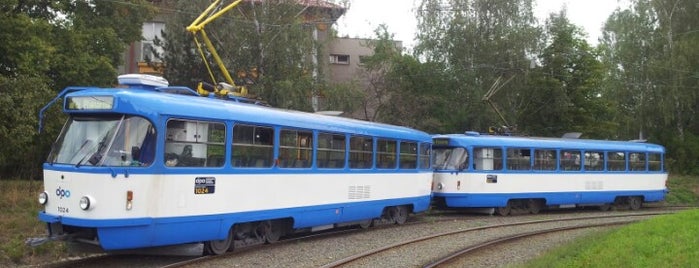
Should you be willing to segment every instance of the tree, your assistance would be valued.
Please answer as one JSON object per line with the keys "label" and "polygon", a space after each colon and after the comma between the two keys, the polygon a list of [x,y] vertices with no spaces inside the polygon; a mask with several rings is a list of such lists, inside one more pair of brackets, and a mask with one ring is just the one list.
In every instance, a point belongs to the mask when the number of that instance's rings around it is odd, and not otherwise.
{"label": "tree", "polygon": [[598,61],[596,52],[585,42],[583,30],[569,22],[566,15],[566,11],[562,10],[559,14],[551,14],[546,23],[546,45],[539,57],[542,66],[529,71],[528,89],[518,93],[523,104],[518,116],[518,122],[522,125],[521,130],[531,135],[548,136],[559,136],[567,132],[582,132],[589,138],[612,138],[615,134],[614,113],[610,101],[610,97],[603,94],[603,65]]}
{"label": "tree", "polygon": [[49,110],[43,135],[37,133],[37,116],[39,109],[67,85],[90,85],[95,86],[112,85],[116,83],[116,68],[121,62],[121,54],[127,44],[141,39],[141,27],[151,14],[150,4],[141,0],[127,2],[101,1],[22,1],[0,0],[0,51],[0,98],[0,138],[6,146],[0,147],[0,178],[19,177],[37,178],[44,157],[48,154],[49,146],[60,130],[63,118],[59,116],[58,107]]}
{"label": "tree", "polygon": [[[311,96],[318,93],[324,86],[321,70],[316,63],[326,58],[317,58],[322,53],[317,53],[321,44],[313,36],[318,23],[327,23],[325,11],[298,4],[296,0],[283,0],[279,1],[245,1],[205,27],[207,33],[230,72],[234,74],[240,71],[248,71],[254,68],[260,75],[252,89],[256,94],[276,107],[311,111]],[[167,23],[163,43],[165,54],[163,58],[166,65],[165,75],[168,80],[185,85],[193,86],[199,81],[209,81],[205,66],[194,48],[194,41],[191,34],[184,30],[206,7],[200,3],[196,5],[189,1],[182,0],[177,2],[177,8],[188,12],[177,12]],[[214,78],[218,81],[225,81],[218,72]]]}
{"label": "tree", "polygon": [[461,0],[423,0],[418,9],[418,43],[414,52],[416,57],[430,64],[443,67],[444,81],[450,81],[448,87],[436,89],[433,95],[441,97],[449,109],[439,116],[445,123],[448,131],[484,130],[498,121],[495,113],[480,100],[494,82],[501,76],[508,77],[517,75],[497,100],[503,103],[502,107],[506,116],[512,118],[519,108],[512,99],[525,83],[522,72],[528,68],[532,57],[538,52],[540,31],[536,25],[532,10],[532,2],[528,0],[513,1]]}
{"label": "tree", "polygon": [[631,2],[628,9],[615,11],[606,22],[602,41],[600,45],[604,62],[609,69],[610,77],[610,93],[618,100],[619,120],[622,127],[619,132],[619,137],[641,137],[666,145],[670,152],[667,163],[672,163],[672,170],[687,173],[697,173],[696,164],[699,159],[699,154],[693,149],[698,147],[697,133],[699,128],[696,118],[696,112],[699,102],[697,79],[699,71],[699,63],[695,60],[699,54],[699,49],[696,45],[699,40],[699,19],[696,15],[699,8],[693,1],[671,0],[636,0]]}

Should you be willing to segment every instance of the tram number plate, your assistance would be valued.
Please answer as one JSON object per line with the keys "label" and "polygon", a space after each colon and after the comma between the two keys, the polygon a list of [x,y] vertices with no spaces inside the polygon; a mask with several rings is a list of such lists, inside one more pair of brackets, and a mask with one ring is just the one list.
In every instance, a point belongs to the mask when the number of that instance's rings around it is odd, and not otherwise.
{"label": "tram number plate", "polygon": [[196,177],[195,179],[194,194],[213,194],[215,191],[215,177]]}

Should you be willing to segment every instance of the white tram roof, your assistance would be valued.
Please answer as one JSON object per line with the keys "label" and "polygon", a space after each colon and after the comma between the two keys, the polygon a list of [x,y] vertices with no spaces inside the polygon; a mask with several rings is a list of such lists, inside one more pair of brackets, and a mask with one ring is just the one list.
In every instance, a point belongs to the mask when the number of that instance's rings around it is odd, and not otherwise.
{"label": "white tram roof", "polygon": [[[165,115],[184,119],[221,121],[230,120],[243,123],[273,126],[285,126],[302,129],[309,129],[329,132],[388,137],[425,142],[431,142],[431,136],[425,132],[405,127],[333,116],[268,107],[231,101],[223,99],[165,93],[146,89],[124,88],[85,88],[85,89],[67,94],[66,97],[77,96],[114,96],[114,108],[113,112],[145,116],[154,119],[160,115]],[[106,111],[91,111],[96,113]]]}
{"label": "white tram roof", "polygon": [[449,139],[449,145],[456,145],[465,147],[470,146],[513,147],[537,148],[550,149],[575,149],[588,150],[627,151],[631,151],[664,153],[665,149],[663,146],[650,143],[627,141],[597,140],[589,139],[558,138],[538,137],[508,136],[487,135],[479,134],[441,134],[432,136],[435,139],[445,138]]}

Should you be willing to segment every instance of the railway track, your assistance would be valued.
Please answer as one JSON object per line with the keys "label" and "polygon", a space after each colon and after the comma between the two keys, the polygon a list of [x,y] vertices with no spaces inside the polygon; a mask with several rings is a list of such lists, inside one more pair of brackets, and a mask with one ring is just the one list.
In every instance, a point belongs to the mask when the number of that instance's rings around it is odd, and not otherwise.
{"label": "railway track", "polygon": [[[607,218],[638,218],[670,213],[684,208],[650,208],[643,212],[627,213],[617,215],[567,216],[565,211],[556,211],[538,215],[544,217],[556,217],[555,219],[535,220],[527,220],[506,224],[495,224],[491,222],[509,218],[514,219],[519,217],[500,217],[465,215],[458,212],[435,212],[412,217],[404,226],[388,225],[383,224],[368,230],[356,228],[347,228],[317,233],[294,236],[284,239],[270,245],[258,245],[239,248],[226,254],[215,256],[200,256],[201,250],[201,245],[178,246],[192,248],[184,251],[190,253],[178,254],[168,249],[164,249],[153,251],[147,250],[114,254],[102,254],[91,257],[52,264],[41,267],[99,267],[103,268],[131,266],[148,267],[195,267],[201,264],[223,262],[227,259],[239,259],[246,254],[255,254],[255,251],[263,250],[267,252],[275,252],[278,247],[293,247],[299,243],[316,243],[343,238],[362,232],[382,232],[395,233],[393,229],[400,230],[409,226],[413,228],[422,228],[422,226],[438,226],[442,223],[455,222],[477,224],[484,221],[487,225],[471,228],[439,233],[395,243],[387,246],[367,250],[330,263],[324,262],[324,267],[355,266],[367,266],[359,263],[368,259],[382,259],[381,255],[396,249],[408,247],[419,248],[421,243],[437,243],[436,240],[448,240],[460,234],[464,234],[505,229],[517,226],[533,225],[557,222],[572,222],[586,220],[595,220]],[[443,254],[458,252],[464,247],[450,249],[441,253]],[[442,257],[432,255],[431,260]],[[521,236],[521,232],[514,234]]]}
{"label": "railway track", "polygon": [[455,252],[439,258],[438,259],[423,266],[423,268],[432,268],[439,267],[454,266],[457,261],[469,254],[508,243],[525,238],[549,234],[566,231],[585,229],[589,228],[610,227],[636,222],[639,220],[624,220],[624,221],[595,224],[587,224],[575,226],[563,227],[554,228],[534,231],[520,234],[516,234],[490,240],[470,246],[467,246]]}
{"label": "railway track", "polygon": [[[429,235],[389,245],[384,247],[373,249],[321,266],[325,268],[336,267],[348,267],[373,266],[379,263],[390,263],[389,259],[402,256],[390,256],[397,254],[402,254],[406,252],[418,252],[420,248],[448,244],[454,245],[461,241],[475,241],[468,245],[449,250],[450,253],[445,256],[436,256],[438,261],[428,262],[428,266],[435,267],[440,264],[482,248],[524,237],[543,234],[550,232],[568,230],[578,228],[590,228],[590,226],[625,224],[643,218],[659,215],[673,213],[671,212],[643,212],[631,214],[582,217],[574,217],[559,219],[525,221],[513,223],[489,225],[452,231]],[[573,223],[588,220],[593,220],[598,221],[601,219],[622,219],[616,221],[601,223],[566,226],[562,227],[549,228],[528,232],[514,232],[513,234],[505,235],[493,240],[478,241],[476,240],[462,239],[464,234],[471,234],[486,230],[490,231],[526,225],[538,225],[550,223],[570,222]],[[632,221],[628,218],[634,218]]]}

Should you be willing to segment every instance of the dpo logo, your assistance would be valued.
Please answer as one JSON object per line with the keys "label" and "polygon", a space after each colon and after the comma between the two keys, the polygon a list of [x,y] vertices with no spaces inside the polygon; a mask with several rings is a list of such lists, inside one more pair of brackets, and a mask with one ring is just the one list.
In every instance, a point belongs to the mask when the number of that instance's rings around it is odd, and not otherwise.
{"label": "dpo logo", "polygon": [[65,197],[65,198],[69,198],[71,194],[70,190],[64,189],[63,190],[60,186],[57,190],[56,188],[56,196],[57,196],[61,199]]}

